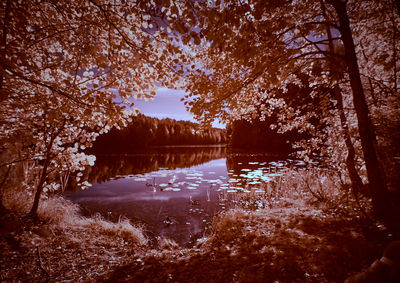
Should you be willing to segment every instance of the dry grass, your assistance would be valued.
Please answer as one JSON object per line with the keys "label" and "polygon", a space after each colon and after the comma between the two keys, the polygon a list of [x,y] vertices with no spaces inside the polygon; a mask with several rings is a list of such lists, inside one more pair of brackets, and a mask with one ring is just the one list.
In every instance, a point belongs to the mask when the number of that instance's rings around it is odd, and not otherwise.
{"label": "dry grass", "polygon": [[[238,193],[232,205],[233,209],[223,212],[216,217],[213,223],[210,236],[198,245],[203,254],[217,254],[224,255],[233,267],[230,280],[241,282],[309,282],[342,282],[351,273],[369,265],[379,254],[380,245],[376,239],[366,238],[361,213],[354,199],[349,196],[349,192],[342,189],[339,178],[329,171],[319,170],[309,170],[305,171],[291,171],[274,177],[271,182],[264,184],[262,193],[256,193],[249,188],[250,193]],[[363,210],[370,207],[369,201],[363,198]]]}
{"label": "dry grass", "polygon": [[9,189],[4,191],[3,200],[3,205],[8,209],[14,212],[18,213],[22,215],[29,213],[29,209],[32,205],[33,201],[33,197],[28,195],[28,193],[24,191],[18,189],[13,191]]}
{"label": "dry grass", "polygon": [[[90,281],[145,252],[149,243],[141,228],[135,227],[126,219],[122,219],[117,223],[106,221],[99,216],[92,218],[87,218],[80,215],[78,206],[60,197],[54,197],[41,200],[38,212],[39,223],[29,223],[22,217],[18,217],[12,221],[17,222],[22,226],[5,237],[0,238],[0,248],[2,257],[0,261],[0,281],[13,281],[36,282],[44,278],[51,281],[75,282]],[[29,196],[21,192],[10,197],[4,202],[7,208],[22,216],[28,212],[32,201]]]}
{"label": "dry grass", "polygon": [[217,216],[213,224],[210,235],[198,242],[197,246],[189,250],[173,250],[169,253],[164,252],[145,257],[139,262],[135,260],[117,269],[106,277],[105,282],[144,282],[148,280],[152,282],[198,282],[342,282],[349,275],[367,266],[379,256],[380,245],[375,241],[365,237],[356,222],[327,214],[321,210],[309,207],[281,207],[261,209],[254,211],[245,211],[241,209],[232,209]]}
{"label": "dry grass", "polygon": [[273,282],[277,280],[281,282],[342,282],[351,271],[359,270],[370,263],[378,254],[378,248],[376,244],[365,237],[356,222],[327,214],[323,210],[309,207],[281,207],[261,209],[254,211],[245,211],[238,209],[231,210],[219,215],[215,220],[210,237],[199,246],[203,254],[223,255],[225,259],[233,267],[224,272],[230,272],[236,282]]}
{"label": "dry grass", "polygon": [[165,238],[161,238],[158,242],[158,245],[161,250],[176,250],[180,249],[179,243],[178,245],[174,240]]}
{"label": "dry grass", "polygon": [[358,218],[372,214],[371,209],[371,201],[363,196],[359,196],[358,202],[354,197],[349,189],[333,171],[318,169],[309,169],[305,170],[295,170],[287,171],[274,177],[270,182],[264,184],[260,189],[256,190],[249,188],[250,193],[236,193],[231,202],[230,207],[248,210],[254,210],[267,208],[286,207],[306,207],[310,206],[319,208],[326,212],[333,213],[348,218]]}
{"label": "dry grass", "polygon": [[[39,220],[65,233],[78,232],[85,230],[94,234],[100,234],[118,237],[136,244],[143,245],[148,245],[148,239],[143,235],[143,228],[135,227],[130,223],[128,219],[120,219],[118,223],[115,223],[105,220],[99,215],[93,218],[89,218],[81,216],[79,206],[61,197],[42,198],[38,210],[38,216]],[[7,208],[22,215],[26,214],[29,210],[32,200],[30,196],[22,192],[13,194],[13,197],[8,197],[4,203]]]}

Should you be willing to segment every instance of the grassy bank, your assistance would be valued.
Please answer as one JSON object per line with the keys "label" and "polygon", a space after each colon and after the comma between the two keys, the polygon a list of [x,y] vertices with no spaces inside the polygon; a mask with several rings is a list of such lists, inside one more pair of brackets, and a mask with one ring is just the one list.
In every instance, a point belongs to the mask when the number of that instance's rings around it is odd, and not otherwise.
{"label": "grassy bank", "polygon": [[362,199],[357,203],[335,175],[321,171],[292,171],[279,176],[261,188],[248,188],[249,193],[229,195],[230,209],[216,216],[209,232],[193,248],[183,249],[171,240],[161,239],[158,248],[151,248],[141,228],[133,227],[126,219],[114,224],[99,218],[85,218],[80,216],[78,207],[60,197],[41,201],[39,212],[40,223],[29,223],[20,216],[26,213],[31,200],[22,194],[7,198],[6,207],[15,212],[7,216],[15,219],[4,223],[18,223],[2,229],[0,279],[7,282],[16,280],[37,282],[44,278],[53,281],[161,282],[252,282],[338,282],[367,266],[378,257],[387,241],[386,235],[382,226],[367,221],[364,214],[370,214],[368,200]]}
{"label": "grassy bank", "polygon": [[32,201],[27,195],[20,193],[8,198],[5,206],[14,212],[2,217],[1,241],[0,281],[11,282],[15,281],[30,282],[36,282],[49,280],[53,282],[80,282],[90,280],[110,271],[124,263],[128,262],[131,257],[142,252],[147,245],[147,240],[140,228],[134,227],[126,220],[122,220],[117,223],[112,223],[104,220],[100,217],[90,218],[82,217],[79,212],[79,207],[59,197],[42,200],[38,212],[39,222],[34,223],[30,220],[24,218]]}

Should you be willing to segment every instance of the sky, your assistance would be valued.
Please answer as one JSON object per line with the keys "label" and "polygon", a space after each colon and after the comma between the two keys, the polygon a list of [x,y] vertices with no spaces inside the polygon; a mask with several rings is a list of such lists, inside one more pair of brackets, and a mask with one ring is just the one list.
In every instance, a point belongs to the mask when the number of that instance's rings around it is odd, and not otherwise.
{"label": "sky", "polygon": [[[192,115],[187,111],[183,101],[179,101],[186,93],[182,90],[177,90],[165,88],[159,88],[155,97],[153,100],[146,101],[142,100],[135,100],[135,107],[139,109],[144,115],[159,118],[171,118],[177,120],[188,120],[194,122],[196,122]],[[220,128],[225,128],[224,125],[214,121],[213,126]]]}

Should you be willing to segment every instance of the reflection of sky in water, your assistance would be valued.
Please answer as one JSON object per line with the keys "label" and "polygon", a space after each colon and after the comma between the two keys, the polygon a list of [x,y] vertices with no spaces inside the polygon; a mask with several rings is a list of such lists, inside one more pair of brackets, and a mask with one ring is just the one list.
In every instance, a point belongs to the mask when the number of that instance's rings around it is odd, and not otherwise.
{"label": "reflection of sky in water", "polygon": [[271,162],[262,157],[240,158],[218,158],[199,165],[183,168],[170,169],[163,167],[156,171],[138,174],[117,174],[110,176],[108,182],[94,183],[92,187],[84,191],[77,191],[69,194],[68,198],[74,202],[80,204],[84,212],[89,215],[97,212],[114,221],[122,215],[127,217],[135,223],[143,223],[150,236],[154,237],[158,236],[171,238],[182,244],[187,243],[196,238],[201,237],[204,230],[210,223],[214,215],[225,206],[224,200],[227,194],[239,192],[262,192],[261,183],[270,181],[272,176],[280,174],[288,166],[286,161]]}

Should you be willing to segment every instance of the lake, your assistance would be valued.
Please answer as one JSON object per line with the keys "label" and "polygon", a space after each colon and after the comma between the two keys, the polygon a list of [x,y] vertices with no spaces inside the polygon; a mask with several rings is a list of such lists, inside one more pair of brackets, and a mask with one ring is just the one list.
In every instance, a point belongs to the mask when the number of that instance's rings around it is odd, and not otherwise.
{"label": "lake", "polygon": [[191,245],[207,231],[216,213],[230,207],[234,204],[234,195],[241,193],[263,193],[262,183],[270,181],[272,177],[293,166],[303,166],[304,162],[289,160],[277,160],[266,154],[228,153],[224,146],[210,146],[208,147],[167,147],[150,149],[144,152],[134,154],[98,156],[95,166],[88,168],[81,178],[92,184],[88,189],[71,192],[67,194],[67,198],[81,206],[84,215],[92,215],[99,213],[111,221],[117,221],[121,217],[126,217],[134,224],[143,226],[148,237],[154,241],[158,238],[165,238],[172,239],[182,245]]}

